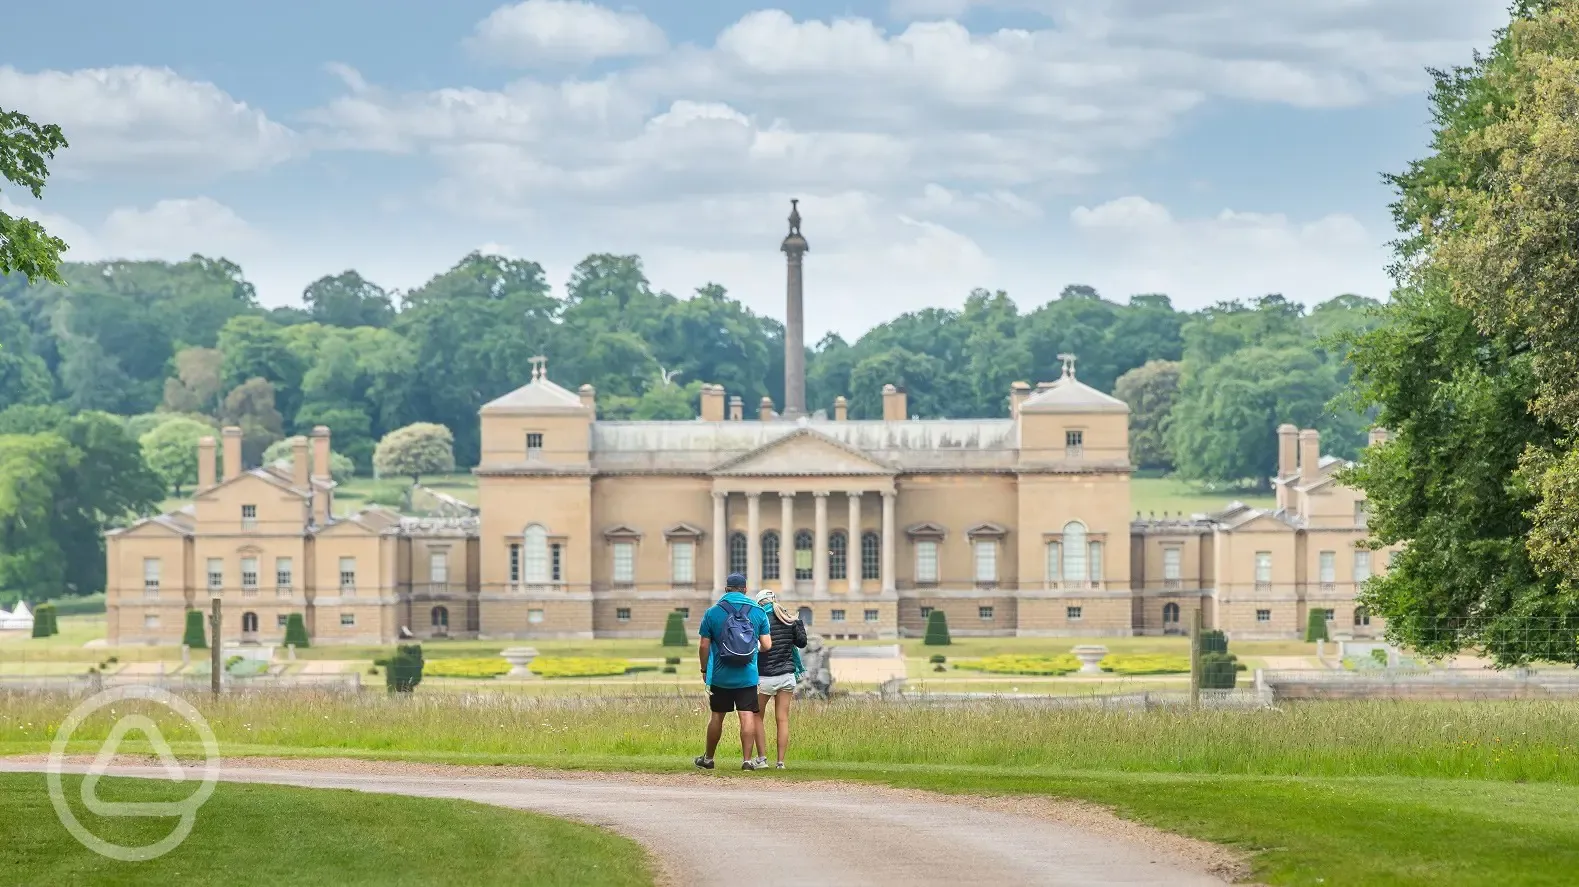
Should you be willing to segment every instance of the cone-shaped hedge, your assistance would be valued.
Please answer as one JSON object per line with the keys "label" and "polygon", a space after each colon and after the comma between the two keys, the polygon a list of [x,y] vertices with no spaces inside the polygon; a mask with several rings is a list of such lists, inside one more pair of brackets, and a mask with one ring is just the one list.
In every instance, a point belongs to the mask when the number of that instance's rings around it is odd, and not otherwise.
{"label": "cone-shaped hedge", "polygon": [[206,617],[204,613],[195,609],[186,611],[185,626],[182,644],[192,649],[204,649],[208,648],[205,629]]}
{"label": "cone-shaped hedge", "polygon": [[1325,610],[1317,608],[1309,611],[1305,641],[1309,642],[1324,641],[1329,640]]}
{"label": "cone-shaped hedge", "polygon": [[311,645],[306,631],[303,615],[298,613],[292,613],[287,617],[287,621],[284,638],[284,644],[293,645],[298,649],[305,649]]}
{"label": "cone-shaped hedge", "polygon": [[671,647],[688,647],[688,638],[683,615],[677,610],[668,614],[667,621],[662,641],[662,646]]}
{"label": "cone-shaped hedge", "polygon": [[939,609],[933,609],[928,617],[923,644],[930,646],[951,645],[951,640],[944,612]]}

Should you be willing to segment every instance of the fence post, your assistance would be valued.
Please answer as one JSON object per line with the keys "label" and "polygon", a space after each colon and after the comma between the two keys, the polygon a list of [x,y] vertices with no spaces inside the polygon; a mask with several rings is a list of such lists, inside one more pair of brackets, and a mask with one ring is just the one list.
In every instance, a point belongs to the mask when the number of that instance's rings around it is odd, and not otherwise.
{"label": "fence post", "polygon": [[211,683],[211,693],[217,699],[221,692],[223,655],[222,650],[221,614],[222,600],[217,596],[212,599],[212,611],[210,619]]}
{"label": "fence post", "polygon": [[1202,616],[1200,616],[1200,608],[1194,608],[1189,619],[1189,703],[1194,707],[1200,706],[1200,631],[1202,631]]}

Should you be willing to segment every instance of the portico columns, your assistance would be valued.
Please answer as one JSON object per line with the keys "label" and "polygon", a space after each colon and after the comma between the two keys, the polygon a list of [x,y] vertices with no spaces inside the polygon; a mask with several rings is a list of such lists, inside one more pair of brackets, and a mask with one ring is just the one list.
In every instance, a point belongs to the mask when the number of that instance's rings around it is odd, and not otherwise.
{"label": "portico columns", "polygon": [[863,566],[863,552],[861,526],[861,506],[862,492],[848,492],[847,496],[848,502],[848,516],[846,538],[846,571],[848,579],[848,589],[851,594],[860,594]]}
{"label": "portico columns", "polygon": [[761,494],[757,492],[747,492],[748,511],[747,544],[748,552],[748,584],[753,593],[760,589],[762,579],[760,509]]}
{"label": "portico columns", "polygon": [[713,581],[715,592],[722,593],[725,587],[728,570],[728,553],[726,515],[726,493],[713,492]]}
{"label": "portico columns", "polygon": [[781,505],[780,540],[779,552],[781,589],[786,593],[793,593],[795,586],[795,561],[794,492],[781,492],[779,496]]}
{"label": "portico columns", "polygon": [[813,569],[815,593],[820,595],[828,593],[828,501],[829,493],[825,491],[813,492],[815,505],[814,542],[813,554],[814,560]]}
{"label": "portico columns", "polygon": [[895,558],[896,547],[895,510],[897,492],[892,491],[883,493],[882,551],[881,571],[882,575],[882,588],[885,593],[896,591]]}

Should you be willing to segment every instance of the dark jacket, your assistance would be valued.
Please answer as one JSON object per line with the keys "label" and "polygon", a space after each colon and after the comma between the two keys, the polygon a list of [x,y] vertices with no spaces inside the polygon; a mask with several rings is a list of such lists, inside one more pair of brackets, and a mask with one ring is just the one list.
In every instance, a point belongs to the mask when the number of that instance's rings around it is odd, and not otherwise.
{"label": "dark jacket", "polygon": [[769,650],[759,655],[758,672],[761,677],[774,677],[796,673],[795,648],[805,648],[808,642],[805,626],[798,618],[786,623],[779,618],[776,609],[770,609],[768,616],[772,640],[772,645]]}

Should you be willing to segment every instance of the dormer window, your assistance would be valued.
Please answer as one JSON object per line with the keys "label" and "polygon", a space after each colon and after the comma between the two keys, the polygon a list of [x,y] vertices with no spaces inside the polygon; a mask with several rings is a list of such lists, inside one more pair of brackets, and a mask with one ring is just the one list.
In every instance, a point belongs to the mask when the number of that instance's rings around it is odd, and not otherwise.
{"label": "dormer window", "polygon": [[251,530],[256,529],[257,523],[257,506],[253,504],[245,504],[241,506],[241,525],[243,530]]}
{"label": "dormer window", "polygon": [[543,434],[534,432],[526,434],[526,447],[528,460],[537,460],[541,458],[543,446]]}
{"label": "dormer window", "polygon": [[1066,458],[1073,459],[1083,458],[1083,430],[1067,430],[1065,436],[1066,440],[1065,445],[1065,454]]}

